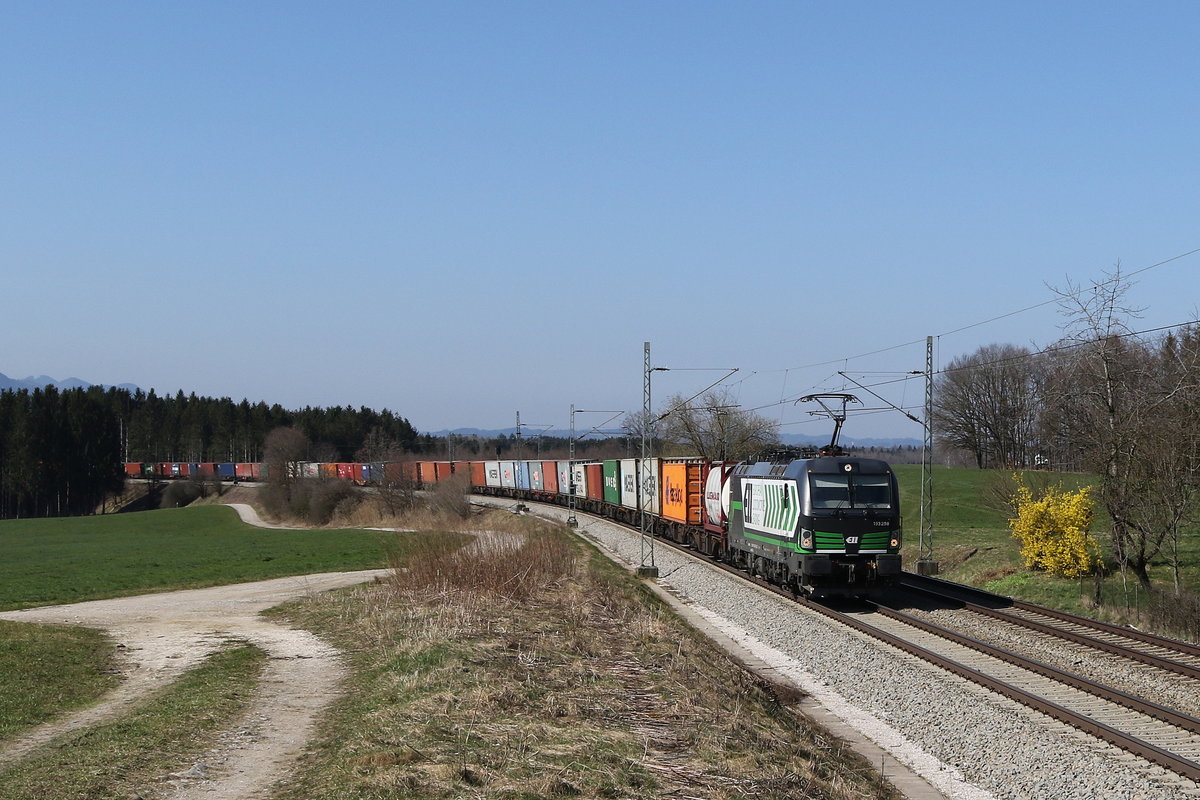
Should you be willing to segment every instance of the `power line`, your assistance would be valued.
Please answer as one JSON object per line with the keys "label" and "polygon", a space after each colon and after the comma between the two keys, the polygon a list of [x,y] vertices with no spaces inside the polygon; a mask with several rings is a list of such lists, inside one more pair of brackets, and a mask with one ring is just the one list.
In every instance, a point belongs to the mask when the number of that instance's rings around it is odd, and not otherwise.
{"label": "power line", "polygon": [[[947,374],[958,371],[1017,362],[1028,359],[1085,346],[1096,340],[1085,340],[1078,342],[1050,346],[1040,350],[985,362],[972,363],[957,367],[938,370],[933,374]],[[1124,339],[1192,326],[1200,325],[1200,319],[1142,330],[1110,335],[1104,338],[1119,339]]]}
{"label": "power line", "polygon": [[[1080,287],[1075,291],[1015,310],[935,335],[939,338],[952,335],[1061,301],[1065,297],[1076,297],[1083,292],[1095,288],[1101,288],[1120,280],[1125,280],[1178,260],[1200,253],[1200,248],[1196,248],[1127,273],[1116,276],[1088,287]],[[812,363],[796,367],[789,367],[786,371],[796,371],[851,361],[924,343],[926,337],[855,355]]]}
{"label": "power line", "polygon": [[[1200,252],[1200,248],[1195,248],[1130,272],[1113,276],[1104,281],[1096,282],[1087,287],[1079,286],[1074,290],[1035,304],[954,329],[937,335],[937,339],[962,332],[1071,298],[1076,298],[1084,292],[1102,288],[1133,277]],[[832,359],[784,369],[785,376],[793,370],[797,371],[838,364],[848,366],[848,362],[920,344],[924,339],[918,339],[851,356]],[[1120,336],[1141,335],[1197,324],[1197,320],[1138,332]],[[781,396],[780,402],[762,405],[751,411],[784,406],[807,392],[788,397]],[[1022,358],[1048,353],[1076,345],[1045,348],[1037,353],[1032,353]],[[756,371],[747,375],[738,385],[760,372]],[[937,370],[933,374],[943,374],[949,370]],[[906,382],[908,378],[890,382]],[[870,386],[881,386],[887,383],[878,383]],[[762,371],[762,372],[777,372],[781,370]],[[786,378],[782,395],[786,390]]]}

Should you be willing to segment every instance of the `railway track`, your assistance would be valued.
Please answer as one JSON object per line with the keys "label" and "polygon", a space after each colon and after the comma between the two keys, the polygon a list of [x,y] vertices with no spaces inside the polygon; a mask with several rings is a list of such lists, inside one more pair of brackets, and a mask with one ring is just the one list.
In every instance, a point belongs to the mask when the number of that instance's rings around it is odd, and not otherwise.
{"label": "railway track", "polygon": [[1158,669],[1200,681],[1200,646],[1193,644],[1044,607],[931,577],[905,573],[899,585],[904,589],[959,607],[976,614],[1068,641]]}
{"label": "railway track", "polygon": [[[1188,779],[1200,784],[1200,719],[1116,689],[876,603],[864,602],[856,609],[847,609],[805,598],[669,540],[655,540],[709,562],[712,566],[750,581],[767,590],[999,694]],[[1051,635],[1062,635],[1067,626],[1093,622],[1096,630],[1116,629],[1109,634],[1115,636],[1120,628],[989,594],[992,602],[1009,603],[1028,615],[1048,611],[1046,616],[1064,623],[1062,628],[1050,627]],[[1145,644],[1160,648],[1174,641],[1144,633]],[[1145,652],[1137,651],[1137,660],[1145,662]],[[960,587],[967,593],[979,591],[969,587]],[[937,581],[950,587],[960,588],[957,584]],[[1192,646],[1179,643],[1185,651]]]}
{"label": "railway track", "polygon": [[973,682],[1194,781],[1200,781],[1200,719],[966,635],[903,612],[867,602],[860,611],[848,611],[805,602],[816,610]]}
{"label": "railway track", "polygon": [[[966,635],[902,611],[871,603],[826,603],[795,596],[792,592],[664,538],[655,538],[655,543],[678,550],[857,631],[925,661],[1172,772],[1194,785],[1200,783],[1200,718],[998,646],[983,638]],[[997,623],[1014,624],[1071,642],[1082,635],[1105,644],[1089,646],[1110,656],[1131,659],[1160,671],[1169,680],[1200,683],[1191,660],[1200,650],[1183,643],[1071,616],[935,579],[927,588],[942,595],[943,604],[975,605],[1008,618]],[[922,578],[905,574],[906,590],[922,582]]]}

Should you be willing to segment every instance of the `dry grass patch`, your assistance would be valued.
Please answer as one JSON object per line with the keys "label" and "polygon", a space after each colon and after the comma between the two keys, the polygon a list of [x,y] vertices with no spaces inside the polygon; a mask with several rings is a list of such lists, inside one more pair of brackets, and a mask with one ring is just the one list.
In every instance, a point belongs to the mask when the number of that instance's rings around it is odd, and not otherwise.
{"label": "dry grass patch", "polygon": [[305,760],[283,797],[394,798],[674,797],[685,798],[891,798],[870,769],[821,732],[802,727],[769,692],[702,637],[696,636],[635,579],[568,534],[532,519],[496,511],[468,522],[483,533],[468,548],[445,545],[433,535],[397,568],[395,581],[335,598],[311,598],[285,611],[294,622],[329,635],[354,655],[354,678],[323,742]]}

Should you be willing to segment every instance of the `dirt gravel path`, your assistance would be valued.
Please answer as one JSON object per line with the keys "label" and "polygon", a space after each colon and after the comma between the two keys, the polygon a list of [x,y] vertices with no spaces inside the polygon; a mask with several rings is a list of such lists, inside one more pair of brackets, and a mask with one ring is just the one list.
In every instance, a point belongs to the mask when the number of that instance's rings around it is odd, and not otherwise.
{"label": "dirt gravel path", "polygon": [[338,652],[306,631],[290,629],[259,616],[262,610],[306,595],[365,582],[389,574],[389,570],[329,573],[0,613],[3,620],[82,625],[108,630],[122,651],[124,682],[98,705],[35,729],[0,751],[0,764],[20,757],[59,734],[118,717],[151,692],[161,688],[232,639],[247,641],[265,650],[271,659],[248,714],[236,729],[225,733],[219,745],[189,768],[164,778],[172,789],[165,795],[172,800],[239,800],[262,797],[304,750],[318,713],[336,697],[344,669]]}

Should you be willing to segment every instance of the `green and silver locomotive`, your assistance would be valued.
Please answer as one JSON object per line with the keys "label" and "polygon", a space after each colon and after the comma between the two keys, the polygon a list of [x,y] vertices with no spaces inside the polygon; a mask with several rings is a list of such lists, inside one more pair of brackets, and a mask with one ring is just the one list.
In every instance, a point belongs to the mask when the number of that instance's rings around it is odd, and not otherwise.
{"label": "green and silver locomotive", "polygon": [[747,569],[777,583],[814,595],[859,594],[886,584],[901,571],[900,545],[902,541],[899,497],[895,476],[888,464],[882,460],[820,454],[816,457],[778,462],[740,463],[728,477],[728,556]]}
{"label": "green and silver locomotive", "polygon": [[[812,457],[742,463],[730,472],[721,491],[728,523],[727,558],[752,572],[774,582],[811,595],[858,595],[889,584],[901,571],[902,525],[897,481],[891,467],[882,460],[846,456],[838,445],[838,437],[846,416],[846,403],[859,401],[851,394],[828,394],[807,396],[801,400],[819,402],[823,410],[811,413],[829,416],[836,424],[830,444]],[[840,408],[830,407],[825,400],[840,400]]]}

